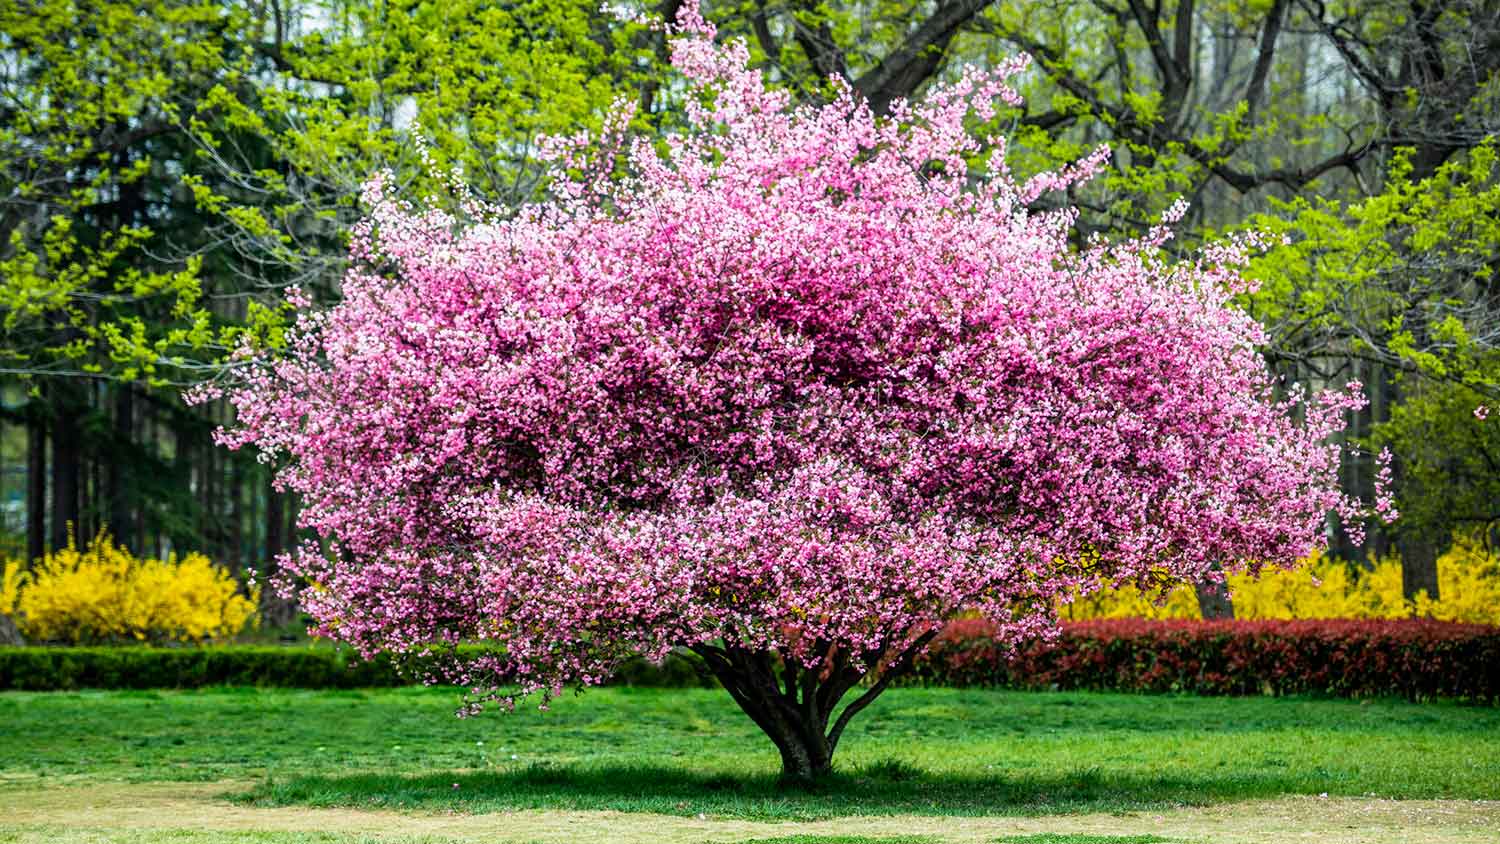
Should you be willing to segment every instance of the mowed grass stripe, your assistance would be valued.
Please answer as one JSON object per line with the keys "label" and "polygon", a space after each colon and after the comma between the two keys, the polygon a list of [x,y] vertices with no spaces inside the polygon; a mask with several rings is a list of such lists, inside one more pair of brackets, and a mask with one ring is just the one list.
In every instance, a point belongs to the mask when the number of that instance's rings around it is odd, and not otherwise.
{"label": "mowed grass stripe", "polygon": [[1043,817],[960,817],[927,815],[840,817],[811,822],[766,821],[608,812],[541,811],[494,814],[376,810],[353,808],[270,807],[225,803],[221,794],[230,783],[117,783],[76,781],[69,785],[0,789],[0,842],[15,844],[163,844],[192,841],[196,844],[359,844],[372,841],[387,844],[580,844],[587,841],[620,844],[868,844],[919,841],[935,844],[1263,844],[1269,841],[1316,841],[1322,844],[1489,844],[1500,827],[1500,803],[1477,801],[1388,801],[1365,798],[1285,798],[1144,813],[1050,815]]}

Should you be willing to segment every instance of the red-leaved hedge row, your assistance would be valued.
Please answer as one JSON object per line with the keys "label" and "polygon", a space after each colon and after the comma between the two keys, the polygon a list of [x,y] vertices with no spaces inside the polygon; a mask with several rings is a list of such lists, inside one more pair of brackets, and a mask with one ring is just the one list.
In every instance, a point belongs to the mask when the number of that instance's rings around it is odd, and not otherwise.
{"label": "red-leaved hedge row", "polygon": [[1402,696],[1412,699],[1448,698],[1487,702],[1500,701],[1500,627],[1421,620],[1377,621],[1153,621],[1128,619],[1068,623],[1056,641],[1025,644],[1012,654],[994,642],[983,622],[961,621],[950,625],[915,664],[914,682],[933,685],[990,686],[1031,689],[1083,689],[1153,692],[1175,691],[1215,695],[1314,693],[1345,697]]}

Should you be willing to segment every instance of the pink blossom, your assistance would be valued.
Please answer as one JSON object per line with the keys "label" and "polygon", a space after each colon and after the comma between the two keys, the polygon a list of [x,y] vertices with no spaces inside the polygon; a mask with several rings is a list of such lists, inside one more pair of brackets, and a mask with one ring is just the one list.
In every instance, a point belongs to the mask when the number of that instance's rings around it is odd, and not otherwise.
{"label": "pink blossom", "polygon": [[1375,480],[1375,501],[1373,507],[1374,514],[1387,524],[1394,522],[1399,516],[1399,512],[1394,505],[1394,494],[1392,490],[1393,476],[1393,455],[1388,447],[1383,447],[1376,458],[1378,468]]}

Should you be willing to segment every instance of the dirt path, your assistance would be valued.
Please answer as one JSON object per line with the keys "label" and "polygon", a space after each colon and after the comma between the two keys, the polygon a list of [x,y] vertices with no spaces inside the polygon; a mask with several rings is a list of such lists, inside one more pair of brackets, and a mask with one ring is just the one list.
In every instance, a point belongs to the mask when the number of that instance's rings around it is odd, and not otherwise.
{"label": "dirt path", "polygon": [[248,784],[224,783],[72,784],[43,790],[11,785],[0,790],[0,839],[22,842],[56,840],[57,830],[207,831],[240,832],[266,831],[343,833],[380,839],[418,836],[464,842],[647,842],[667,844],[726,842],[795,835],[930,836],[941,842],[993,842],[998,836],[1055,833],[1102,835],[1158,835],[1175,841],[1220,844],[1305,841],[1332,844],[1500,844],[1500,802],[1293,798],[1151,813],[1073,815],[1029,818],[998,817],[960,818],[922,816],[850,817],[814,822],[762,822],[593,811],[534,811],[481,814],[425,814],[352,809],[262,808],[232,804],[222,797]]}

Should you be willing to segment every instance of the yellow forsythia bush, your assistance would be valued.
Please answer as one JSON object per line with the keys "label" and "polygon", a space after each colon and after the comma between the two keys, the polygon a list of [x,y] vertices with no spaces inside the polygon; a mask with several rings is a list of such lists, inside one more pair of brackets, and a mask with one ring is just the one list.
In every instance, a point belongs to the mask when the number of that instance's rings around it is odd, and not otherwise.
{"label": "yellow forsythia bush", "polygon": [[0,563],[0,615],[13,615],[18,599],[21,582],[24,576],[20,561],[8,560]]}
{"label": "yellow forsythia bush", "polygon": [[1432,601],[1423,593],[1418,594],[1416,602],[1416,614],[1445,620],[1477,623],[1500,624],[1500,556],[1476,541],[1455,542],[1454,547],[1439,560],[1438,575],[1440,600]]}
{"label": "yellow forsythia bush", "polygon": [[68,547],[41,558],[28,574],[15,563],[6,563],[0,583],[0,611],[13,616],[22,635],[29,640],[92,643],[116,641],[198,641],[235,635],[254,620],[259,594],[241,595],[234,578],[203,555],[194,552],[179,559],[174,554],[165,560],[134,557],[102,533],[82,552],[71,539]]}
{"label": "yellow forsythia bush", "polygon": [[[1474,623],[1500,624],[1500,555],[1487,551],[1480,542],[1459,536],[1451,549],[1437,560],[1440,598],[1433,601],[1422,591],[1413,602],[1403,597],[1401,561],[1393,556],[1377,560],[1370,569],[1357,568],[1338,560],[1315,556],[1295,570],[1267,570],[1258,578],[1233,574],[1227,576],[1237,619],[1389,619],[1415,616]],[[1115,618],[1196,619],[1201,617],[1194,589],[1185,585],[1172,591],[1162,605],[1132,586],[1089,593],[1059,608],[1065,621]]]}

